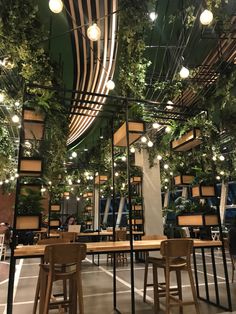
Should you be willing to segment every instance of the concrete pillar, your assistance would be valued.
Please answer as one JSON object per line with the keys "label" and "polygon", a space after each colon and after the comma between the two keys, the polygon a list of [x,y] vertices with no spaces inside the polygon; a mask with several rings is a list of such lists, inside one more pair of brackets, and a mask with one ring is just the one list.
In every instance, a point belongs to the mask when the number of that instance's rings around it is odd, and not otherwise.
{"label": "concrete pillar", "polygon": [[142,185],[143,193],[144,217],[144,230],[146,235],[157,234],[163,234],[163,227],[162,208],[161,195],[160,172],[159,162],[157,159],[154,163],[154,166],[150,168],[149,165],[148,155],[147,151],[143,149],[141,152],[135,152],[135,165],[142,167],[143,173],[143,187]]}

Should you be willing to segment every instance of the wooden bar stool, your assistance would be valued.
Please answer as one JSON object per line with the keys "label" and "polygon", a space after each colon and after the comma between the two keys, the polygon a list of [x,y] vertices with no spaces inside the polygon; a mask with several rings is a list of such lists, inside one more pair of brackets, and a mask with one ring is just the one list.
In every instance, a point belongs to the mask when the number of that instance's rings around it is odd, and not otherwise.
{"label": "wooden bar stool", "polygon": [[[77,296],[78,294],[79,313],[84,314],[81,272],[81,262],[86,256],[86,245],[81,243],[60,243],[45,246],[44,263],[40,264],[39,283],[39,292],[36,291],[34,309],[33,313],[36,313],[38,298],[39,293],[39,314],[48,314],[49,308],[59,308],[57,307],[65,308],[69,307],[69,314],[77,314]],[[69,298],[63,294],[63,300],[54,299],[52,291],[54,282],[62,279],[63,285],[68,279],[69,283]],[[53,298],[53,302],[49,301]]]}
{"label": "wooden bar stool", "polygon": [[[154,294],[154,313],[158,313],[160,307],[159,298],[163,296],[167,297],[166,298],[166,308],[165,313],[169,314],[171,306],[179,306],[181,314],[183,311],[183,305],[190,305],[194,304],[196,309],[196,313],[200,314],[194,282],[191,267],[191,254],[193,250],[193,240],[189,239],[169,239],[161,242],[161,246],[160,251],[162,258],[156,258],[152,260],[153,266]],[[193,297],[193,301],[183,301],[182,295],[181,272],[185,270],[188,274]],[[172,294],[170,288],[170,275],[171,271],[176,271],[177,286],[178,292],[177,294],[178,298],[176,297],[176,293]],[[158,283],[158,268],[164,269],[165,275],[165,285]]]}
{"label": "wooden bar stool", "polygon": [[[154,257],[149,256],[149,252],[145,252],[145,263],[144,280],[143,298],[144,303],[145,301],[146,303],[146,291],[148,286],[153,286],[153,283],[148,283],[148,270],[149,264],[152,264],[152,260],[156,258]],[[164,240],[168,238],[164,235],[144,235],[146,236],[142,236],[142,240]]]}
{"label": "wooden bar stool", "polygon": [[[125,241],[127,236],[127,231],[125,230],[115,230],[115,237],[116,241]],[[121,253],[115,253],[116,258],[116,262],[120,264],[121,262],[124,265],[125,262],[128,263],[127,253],[123,253],[119,252]],[[110,259],[112,264],[113,260],[113,253],[108,253],[107,256],[107,265],[109,261]]]}
{"label": "wooden bar stool", "polygon": [[61,232],[60,234],[60,238],[62,239],[66,239],[70,242],[75,242],[77,234],[76,232]]}

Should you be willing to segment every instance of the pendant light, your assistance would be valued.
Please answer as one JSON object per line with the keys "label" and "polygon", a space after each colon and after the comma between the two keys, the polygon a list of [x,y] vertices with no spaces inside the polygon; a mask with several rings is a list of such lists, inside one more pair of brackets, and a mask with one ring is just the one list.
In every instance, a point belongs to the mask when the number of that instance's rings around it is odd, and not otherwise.
{"label": "pendant light", "polygon": [[98,27],[96,23],[95,23],[90,26],[89,27],[87,30],[87,34],[88,38],[92,41],[98,41],[100,39],[101,35],[101,31],[99,27]]}
{"label": "pendant light", "polygon": [[108,80],[106,84],[107,89],[109,90],[113,90],[115,88],[115,84],[112,80]]}
{"label": "pendant light", "polygon": [[189,75],[189,70],[185,67],[183,65],[179,73],[181,78],[184,79],[188,77]]}
{"label": "pendant light", "polygon": [[204,10],[201,14],[200,16],[200,20],[201,24],[205,26],[209,25],[212,21],[213,20],[213,16],[212,12],[208,10]]}
{"label": "pendant light", "polygon": [[50,0],[49,3],[49,7],[52,12],[57,14],[61,12],[63,8],[63,2],[60,0]]}

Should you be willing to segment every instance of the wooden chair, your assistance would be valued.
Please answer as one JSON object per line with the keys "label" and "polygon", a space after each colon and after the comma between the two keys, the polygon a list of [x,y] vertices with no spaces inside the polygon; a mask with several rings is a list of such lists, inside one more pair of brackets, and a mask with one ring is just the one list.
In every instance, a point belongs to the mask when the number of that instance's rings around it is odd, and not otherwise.
{"label": "wooden chair", "polygon": [[[38,240],[37,244],[41,245],[58,244],[63,244],[71,242],[67,239],[55,238],[46,238],[44,239]],[[40,274],[37,281],[36,290],[34,304],[33,310],[33,314],[36,314],[38,302],[40,294]],[[65,281],[63,284],[63,295],[66,299],[67,294],[67,290],[66,283]],[[44,264],[44,258],[41,258],[41,264]]]}
{"label": "wooden chair", "polygon": [[[144,280],[143,298],[144,303],[145,301],[146,303],[146,295],[147,287],[149,286],[153,286],[153,283],[147,283],[148,279],[148,268],[150,263],[152,263],[152,260],[156,258],[154,257],[149,256],[149,252],[145,252],[145,263]],[[142,236],[142,240],[164,240],[168,238],[164,235],[144,235],[146,236]]]}
{"label": "wooden chair", "polygon": [[[78,296],[79,313],[84,314],[83,295],[82,290],[81,267],[82,260],[84,260],[86,256],[86,244],[78,243],[58,243],[60,244],[47,245],[45,248],[44,259],[44,263],[40,264],[40,272],[39,276],[40,284],[40,291],[39,314],[47,314],[50,308],[54,309],[58,307],[65,308],[68,306],[70,314],[77,314],[77,294]],[[67,279],[69,282],[69,298],[58,300],[53,298],[53,302],[49,302],[52,296],[53,283],[61,279],[64,283]],[[75,267],[71,268],[72,263]]]}
{"label": "wooden chair", "polygon": [[[120,229],[122,230],[115,230],[115,240],[118,241],[125,241],[126,239],[127,232],[128,231]],[[116,262],[119,263],[123,263],[124,265],[124,262],[128,263],[127,253],[115,253],[116,258]],[[114,255],[113,253],[109,253],[108,255],[107,253],[107,265],[110,259],[112,264],[113,261],[113,257]]]}
{"label": "wooden chair", "polygon": [[[197,300],[197,296],[195,288],[194,283],[191,267],[191,255],[193,248],[193,240],[189,239],[169,239],[161,242],[161,246],[160,251],[162,258],[156,259],[152,261],[153,265],[154,294],[154,313],[158,313],[160,306],[159,298],[165,296],[166,298],[166,306],[165,313],[169,314],[171,306],[179,306],[181,314],[183,311],[183,305],[187,305],[194,304],[196,309],[196,313],[200,314],[199,310],[199,306]],[[193,301],[183,301],[182,293],[181,272],[185,270],[188,274],[193,297]],[[176,271],[177,287],[177,293],[178,299],[175,294],[171,294],[170,287],[170,275],[171,271]],[[158,268],[164,269],[165,275],[165,285],[158,283]],[[172,300],[174,302],[169,302]]]}
{"label": "wooden chair", "polygon": [[60,238],[63,239],[68,239],[70,243],[71,242],[75,242],[77,234],[76,232],[61,232],[60,234]]}

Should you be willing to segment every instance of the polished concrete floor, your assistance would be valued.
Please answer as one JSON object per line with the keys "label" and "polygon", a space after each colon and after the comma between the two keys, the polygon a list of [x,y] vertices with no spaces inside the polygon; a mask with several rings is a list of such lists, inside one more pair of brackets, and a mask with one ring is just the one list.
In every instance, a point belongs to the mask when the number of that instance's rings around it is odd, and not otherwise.
{"label": "polished concrete floor", "polygon": [[[113,308],[113,275],[112,266],[106,264],[106,255],[100,256],[100,267],[94,265],[89,256],[83,263],[83,270],[82,274],[84,291],[85,314],[107,314],[114,313]],[[14,303],[13,310],[13,314],[32,314],[33,302],[39,267],[39,259],[22,259],[17,261],[17,266],[15,276]],[[117,306],[120,312],[126,314],[131,313],[131,309],[130,302],[131,298],[130,291],[130,270],[129,265],[119,265],[117,268]],[[152,287],[148,288],[147,304],[142,301],[143,289],[144,263],[135,263],[135,313],[145,314],[149,314],[153,313],[153,292]],[[0,314],[6,314],[6,308],[9,264],[9,258],[5,261],[0,262]],[[216,264],[220,298],[222,303],[226,302],[226,290],[225,288],[221,252],[216,250]],[[217,307],[210,305],[203,301],[199,301],[201,313],[226,313],[226,311]],[[208,284],[210,295],[214,293],[212,270],[210,260],[210,253],[206,260],[208,276]],[[200,293],[206,293],[203,282],[204,276],[200,255],[197,255],[198,267],[198,275],[200,287]],[[183,277],[183,295],[185,299],[191,298],[191,293],[189,283],[187,277]],[[234,314],[236,312],[236,279],[234,284],[230,284]],[[194,306],[184,306],[184,313],[195,313]],[[229,275],[231,279],[231,262],[227,255],[227,260]],[[161,307],[160,314],[164,313],[164,299],[162,299],[163,304]],[[172,313],[179,313],[178,308],[173,308]],[[149,272],[150,281],[152,280],[151,275],[151,268]],[[55,309],[52,313],[58,313]]]}

